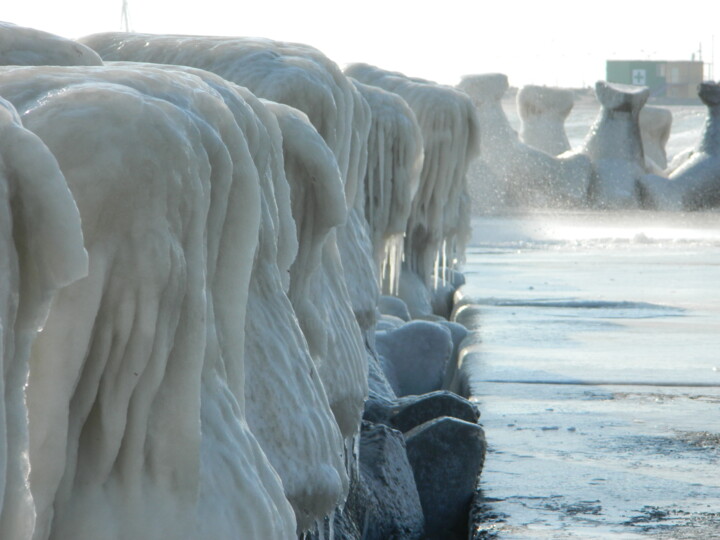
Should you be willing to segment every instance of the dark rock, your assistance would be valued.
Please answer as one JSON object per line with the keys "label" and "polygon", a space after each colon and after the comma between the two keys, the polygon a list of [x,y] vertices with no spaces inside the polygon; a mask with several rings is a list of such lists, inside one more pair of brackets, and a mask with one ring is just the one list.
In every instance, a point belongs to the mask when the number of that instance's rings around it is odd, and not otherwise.
{"label": "dark rock", "polygon": [[465,540],[468,536],[468,519],[471,502],[476,489],[477,481],[483,466],[486,448],[484,432],[479,425],[454,418],[444,417],[426,422],[405,434],[408,458],[411,464],[425,517],[425,539],[430,540]]}

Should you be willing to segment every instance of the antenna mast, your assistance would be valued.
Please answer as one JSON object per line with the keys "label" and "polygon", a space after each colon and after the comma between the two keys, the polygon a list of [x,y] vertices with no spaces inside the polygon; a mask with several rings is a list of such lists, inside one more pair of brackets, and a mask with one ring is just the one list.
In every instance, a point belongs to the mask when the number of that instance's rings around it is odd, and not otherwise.
{"label": "antenna mast", "polygon": [[121,27],[122,31],[127,32],[132,32],[130,24],[128,9],[128,0],[123,0],[122,4],[121,19]]}

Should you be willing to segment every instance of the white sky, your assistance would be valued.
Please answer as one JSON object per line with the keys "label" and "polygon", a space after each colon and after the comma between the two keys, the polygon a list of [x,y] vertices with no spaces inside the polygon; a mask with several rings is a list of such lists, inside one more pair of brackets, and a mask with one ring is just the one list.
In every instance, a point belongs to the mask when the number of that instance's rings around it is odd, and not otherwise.
{"label": "white sky", "polygon": [[[340,0],[196,0],[127,0],[132,29],[139,32],[258,36],[313,45],[341,65],[359,61],[448,84],[456,84],[462,74],[500,72],[507,74],[512,85],[537,84],[564,86],[588,86],[605,77],[605,59],[688,59],[702,47],[703,61],[712,62],[713,34],[716,59],[715,80],[720,74],[720,2],[716,0],[688,0],[672,4],[683,7],[662,8],[657,0],[597,0],[593,2],[578,0],[435,0],[359,0],[353,3]],[[121,0],[2,0],[0,19],[73,38],[97,32],[121,30]]]}

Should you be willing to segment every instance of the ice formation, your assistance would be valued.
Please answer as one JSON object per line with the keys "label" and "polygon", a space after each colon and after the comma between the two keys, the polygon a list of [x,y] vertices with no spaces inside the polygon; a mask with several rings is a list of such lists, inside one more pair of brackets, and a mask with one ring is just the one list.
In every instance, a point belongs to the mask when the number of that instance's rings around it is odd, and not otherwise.
{"label": "ice formation", "polygon": [[552,155],[559,155],[571,149],[563,124],[574,106],[574,97],[570,90],[545,86],[525,85],[518,91],[516,99],[518,112],[522,123],[520,133],[520,139],[526,144]]}
{"label": "ice formation", "polygon": [[641,110],[639,118],[640,131],[645,159],[646,168],[652,172],[660,173],[666,169],[668,165],[666,147],[670,134],[672,123],[672,114],[670,110],[666,108],[646,105]]}
{"label": "ice formation", "polygon": [[105,60],[126,60],[187,65],[212,71],[233,82],[247,87],[257,96],[295,107],[305,113],[336,156],[344,182],[349,215],[347,225],[338,229],[338,242],[354,311],[362,329],[366,332],[374,325],[377,289],[366,222],[363,215],[362,179],[364,175],[366,145],[370,124],[369,107],[336,65],[316,49],[306,45],[280,42],[257,38],[229,38],[190,36],[162,36],[120,33],[105,33],[85,37],[81,41],[97,51]]}
{"label": "ice formation", "polygon": [[595,207],[612,209],[635,208],[639,205],[637,190],[637,183],[645,174],[645,164],[639,124],[639,114],[649,95],[649,88],[623,85],[599,81],[594,89],[601,106],[601,110],[584,143],[583,152],[589,156],[593,164],[595,172],[590,189],[591,202]]}
{"label": "ice formation", "polygon": [[591,166],[587,157],[577,154],[566,154],[556,157],[523,143],[510,125],[501,105],[501,100],[508,88],[508,80],[504,74],[483,74],[464,76],[457,87],[469,95],[477,107],[481,131],[480,140],[482,162],[492,177],[501,184],[497,187],[502,191],[501,200],[506,206],[583,206],[587,199],[587,190],[591,176]]}
{"label": "ice formation", "polygon": [[364,181],[365,199],[365,215],[370,226],[374,261],[384,294],[398,294],[401,264],[404,251],[404,238],[413,201],[418,189],[423,160],[423,141],[421,131],[414,114],[405,101],[397,95],[375,87],[356,82],[357,87],[370,106],[372,113],[372,121],[368,144],[368,163]]}
{"label": "ice formation", "polygon": [[31,538],[35,520],[35,510],[29,486],[28,425],[25,391],[28,375],[30,350],[33,339],[46,323],[51,301],[58,290],[85,276],[88,270],[88,257],[84,248],[78,210],[55,158],[37,136],[24,128],[14,106],[0,97],[0,219],[1,223],[0,256],[2,268],[0,275],[0,365],[3,369],[0,387],[0,538],[24,539]]}
{"label": "ice formation", "polygon": [[670,174],[669,179],[648,175],[640,180],[644,197],[648,199],[647,204],[663,210],[695,210],[720,206],[720,85],[713,82],[706,82],[699,85],[698,95],[708,108],[707,118],[701,140],[688,159]]}
{"label": "ice formation", "polygon": [[184,74],[125,69],[71,68],[21,68],[2,72],[0,92],[24,112],[23,121],[43,139],[57,157],[80,210],[90,262],[89,277],[61,291],[51,310],[47,325],[33,346],[28,401],[30,424],[31,484],[39,516],[34,538],[192,538],[203,535],[229,539],[242,529],[255,537],[286,538],[295,533],[295,520],[276,474],[245,423],[243,405],[229,379],[228,367],[242,373],[244,315],[253,254],[257,245],[260,201],[259,182],[244,133],[219,95],[197,78]]}
{"label": "ice formation", "polygon": [[65,65],[69,66],[78,65],[102,65],[102,60],[93,50],[77,42],[35,29],[18,26],[10,23],[0,21],[0,65]]}
{"label": "ice formation", "polygon": [[441,276],[443,268],[455,266],[462,258],[469,235],[469,205],[466,187],[466,174],[470,161],[477,155],[479,148],[479,126],[473,105],[465,95],[452,88],[428,81],[412,78],[365,64],[352,64],[344,72],[362,83],[380,87],[401,96],[414,112],[422,132],[424,156],[419,189],[414,199],[406,232],[404,268],[419,275],[426,285],[434,286],[434,278]]}

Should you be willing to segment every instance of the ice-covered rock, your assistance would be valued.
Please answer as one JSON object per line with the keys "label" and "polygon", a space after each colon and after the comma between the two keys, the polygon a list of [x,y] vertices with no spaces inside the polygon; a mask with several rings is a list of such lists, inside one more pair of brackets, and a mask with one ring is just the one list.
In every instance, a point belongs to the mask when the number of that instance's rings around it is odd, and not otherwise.
{"label": "ice-covered rock", "polygon": [[404,246],[404,238],[413,201],[419,185],[423,159],[423,139],[415,115],[405,101],[398,95],[373,86],[365,85],[356,81],[356,86],[370,106],[372,117],[371,128],[368,141],[368,163],[364,181],[365,199],[365,215],[370,227],[374,260],[384,294],[397,294]]}
{"label": "ice-covered rock", "polygon": [[408,396],[392,401],[376,399],[367,401],[364,418],[370,422],[385,424],[404,433],[424,423],[437,418],[447,416],[477,424],[480,414],[476,406],[469,401],[452,392],[442,390],[416,396]]}
{"label": "ice-covered rock", "polygon": [[669,109],[655,106],[645,105],[641,110],[639,118],[640,131],[644,154],[645,159],[646,169],[650,172],[660,173],[666,169],[668,165],[666,150],[666,145],[670,135],[672,124],[672,113]]}
{"label": "ice-covered rock", "polygon": [[649,97],[649,88],[616,84],[598,80],[594,89],[601,106],[601,110],[584,143],[582,151],[589,156],[593,164],[595,172],[590,188],[590,197],[593,205],[600,208],[634,208],[639,207],[638,182],[645,174],[645,163],[639,124],[640,111]]}
{"label": "ice-covered rock", "polygon": [[410,321],[411,317],[407,305],[400,298],[392,296],[380,296],[378,304],[378,309],[382,315],[392,315],[406,322]]}
{"label": "ice-covered rock", "polygon": [[486,448],[485,436],[482,428],[477,424],[446,416],[428,421],[411,430],[405,434],[408,458],[412,467],[425,517],[425,537],[429,540],[463,540],[468,538],[468,515],[471,502],[477,486],[477,480],[483,467]]}
{"label": "ice-covered rock", "polygon": [[[0,345],[0,365],[2,372],[0,389],[0,538],[28,539],[32,537],[35,521],[35,509],[29,486],[30,465],[26,397],[30,350],[33,340],[45,325],[52,299],[58,290],[85,276],[88,270],[88,257],[84,248],[78,210],[56,160],[43,142],[34,134],[22,126],[20,118],[12,105],[0,97],[0,232]],[[0,37],[5,30],[0,26]]]}
{"label": "ice-covered rock", "polygon": [[442,388],[446,368],[452,353],[453,345],[450,331],[441,325],[425,321],[413,321],[393,330],[382,331],[376,334],[376,346],[386,376],[398,396],[423,394]]}
{"label": "ice-covered rock", "polygon": [[0,21],[0,65],[64,65],[69,66],[78,65],[102,65],[102,59],[91,49],[86,46],[74,41],[49,33],[35,29],[15,25],[11,23]]}
{"label": "ice-covered rock", "polygon": [[644,197],[647,199],[647,204],[656,208],[666,210],[696,210],[720,206],[720,85],[713,82],[706,82],[699,85],[698,96],[708,108],[706,123],[699,143],[687,160],[670,174],[669,179],[648,175],[640,180]]}
{"label": "ice-covered rock", "polygon": [[511,126],[501,106],[501,100],[508,88],[508,78],[503,74],[465,75],[457,87],[471,97],[479,113],[481,160],[489,170],[488,190],[500,190],[499,200],[506,206],[567,206],[574,207],[586,205],[587,192],[592,170],[588,157],[577,154],[566,154],[556,157],[521,142],[517,133]]}
{"label": "ice-covered rock", "polygon": [[556,156],[572,149],[564,129],[564,123],[574,106],[574,97],[570,90],[560,88],[531,85],[526,85],[519,89],[516,97],[518,114],[521,120],[520,138],[525,144]]}
{"label": "ice-covered rock", "polygon": [[363,83],[379,87],[400,95],[408,104],[415,114],[423,135],[424,159],[419,188],[414,200],[405,237],[405,268],[418,275],[427,286],[433,286],[433,276],[441,276],[441,268],[456,266],[463,259],[465,245],[469,238],[469,199],[466,192],[466,174],[469,164],[479,151],[479,129],[475,110],[467,96],[450,87],[388,71],[365,64],[353,64],[346,68],[345,73]]}
{"label": "ice-covered rock", "polygon": [[54,304],[45,330],[33,349],[28,399],[31,431],[32,490],[38,504],[37,538],[157,538],[229,537],[241,529],[267,538],[285,538],[295,533],[295,520],[279,479],[245,423],[242,389],[230,382],[229,369],[243,382],[244,315],[253,254],[257,245],[260,201],[259,180],[244,134],[221,97],[197,78],[186,74],[95,68],[24,68],[0,74],[1,93],[22,103],[28,123],[55,153],[79,206],[91,265],[89,277],[72,286]]}
{"label": "ice-covered rock", "polygon": [[370,128],[369,106],[335,64],[319,51],[307,45],[279,42],[258,38],[231,38],[192,36],[168,36],[121,33],[104,33],[86,37],[79,41],[94,49],[106,60],[126,60],[185,65],[206,69],[247,88],[260,97],[289,105],[304,112],[335,154],[345,186],[346,201],[349,210],[348,223],[337,231],[339,248],[354,311],[363,332],[369,332],[375,322],[375,307],[378,294],[377,280],[372,262],[372,251],[367,224],[364,218],[364,196],[361,183],[365,173],[367,136]]}

